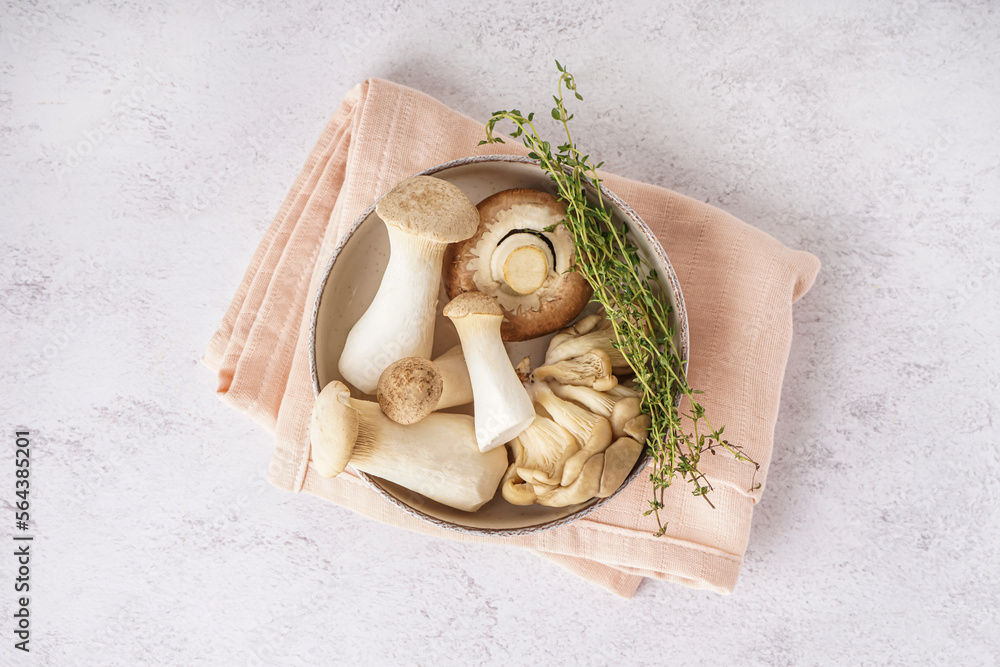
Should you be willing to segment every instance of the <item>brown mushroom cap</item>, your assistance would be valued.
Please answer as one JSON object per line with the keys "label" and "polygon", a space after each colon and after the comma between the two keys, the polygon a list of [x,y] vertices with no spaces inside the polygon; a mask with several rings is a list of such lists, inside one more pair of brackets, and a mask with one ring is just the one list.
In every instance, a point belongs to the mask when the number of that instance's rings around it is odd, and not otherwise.
{"label": "brown mushroom cap", "polygon": [[501,316],[505,313],[495,298],[482,292],[469,292],[457,294],[443,309],[443,314],[451,319],[480,314],[484,315]]}
{"label": "brown mushroom cap", "polygon": [[376,206],[376,212],[384,222],[413,234],[444,243],[450,243],[466,239],[475,232],[479,224],[479,213],[459,187],[449,182],[435,177],[417,175],[402,181],[381,199]]}
{"label": "brown mushroom cap", "polygon": [[379,379],[377,387],[377,400],[384,414],[397,423],[406,425],[416,423],[435,410],[443,391],[443,380],[441,374],[434,363],[428,360],[415,357],[407,357],[393,363],[385,369]]}
{"label": "brown mushroom cap", "polygon": [[[545,192],[528,189],[512,189],[496,193],[478,204],[480,223],[474,235],[464,240],[451,244],[445,252],[443,272],[444,285],[449,297],[453,299],[461,293],[480,291],[475,279],[475,271],[469,265],[479,259],[474,251],[479,243],[498,221],[498,216],[518,205],[542,207],[555,219],[562,219],[566,213],[565,206],[556,198]],[[506,341],[524,341],[551,333],[565,326],[578,316],[592,296],[592,290],[582,275],[577,272],[567,270],[552,278],[540,289],[537,309],[503,307],[504,320],[501,327],[501,338]]]}

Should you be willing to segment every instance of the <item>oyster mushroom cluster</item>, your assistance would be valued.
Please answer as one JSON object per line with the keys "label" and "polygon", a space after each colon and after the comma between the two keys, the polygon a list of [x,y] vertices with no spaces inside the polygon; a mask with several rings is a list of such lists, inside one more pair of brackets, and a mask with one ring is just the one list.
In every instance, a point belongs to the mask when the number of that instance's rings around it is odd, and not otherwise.
{"label": "oyster mushroom cluster", "polygon": [[624,481],[642,453],[651,419],[641,411],[641,394],[621,384],[613,373],[612,352],[624,361],[610,343],[611,324],[602,314],[588,317],[554,337],[548,348],[545,365],[531,372],[526,358],[517,368],[536,407],[536,416],[531,425],[510,443],[514,458],[505,475],[501,487],[503,496],[508,502],[518,505],[538,504],[561,507],[611,495]]}
{"label": "oyster mushroom cluster", "polygon": [[[375,401],[356,399],[345,382],[331,381],[318,395],[310,429],[313,463],[321,476],[334,477],[350,465],[463,511],[475,512],[502,488],[502,497],[514,504],[570,505],[610,495],[621,485],[641,453],[649,423],[636,392],[619,384],[619,375],[631,372],[624,358],[611,344],[612,326],[603,315],[591,315],[572,325],[593,294],[581,275],[572,270],[576,254],[570,233],[562,223],[566,210],[556,198],[539,191],[519,189],[496,193],[476,206],[452,183],[429,176],[415,176],[400,183],[380,200],[375,211],[387,226],[391,256],[372,304],[350,330],[338,366],[344,381]],[[512,366],[503,342],[527,340],[554,333],[542,366],[534,370]],[[439,293],[443,284],[450,300],[442,312],[453,325],[462,344],[431,360]],[[473,416],[440,411],[472,402]]]}

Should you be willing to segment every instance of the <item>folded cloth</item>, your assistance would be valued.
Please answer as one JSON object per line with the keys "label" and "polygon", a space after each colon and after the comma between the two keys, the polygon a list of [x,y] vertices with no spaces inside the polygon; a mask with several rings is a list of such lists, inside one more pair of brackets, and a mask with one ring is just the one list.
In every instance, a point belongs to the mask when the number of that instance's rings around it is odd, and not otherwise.
{"label": "folded cloth", "polygon": [[678,275],[688,310],[691,342],[690,383],[705,391],[704,404],[713,424],[725,424],[728,437],[762,465],[754,480],[752,466],[722,455],[703,458],[700,467],[713,485],[714,509],[679,482],[669,488],[661,515],[670,521],[665,536],[655,538],[656,521],[642,515],[651,494],[650,482],[641,476],[611,502],[581,520],[530,536],[480,537],[446,531],[416,519],[386,502],[349,470],[333,479],[321,478],[310,465],[308,426],[314,399],[309,370],[308,337],[312,302],[323,270],[338,240],[364,209],[401,180],[428,167],[457,158],[488,153],[526,152],[513,144],[477,146],[484,133],[482,125],[409,88],[373,78],[350,91],[326,127],[256,253],[230,306],[202,361],[218,375],[218,393],[223,401],[252,417],[276,436],[268,480],[279,488],[295,492],[303,490],[383,522],[444,538],[524,546],[623,597],[631,597],[644,576],[726,594],[734,589],[748,540],[753,506],[761,496],[768,469],[784,371],[792,335],[792,304],[810,288],[820,265],[816,257],[789,249],[768,235],[711,206],[658,187],[602,173],[606,185],[635,209],[660,239]]}

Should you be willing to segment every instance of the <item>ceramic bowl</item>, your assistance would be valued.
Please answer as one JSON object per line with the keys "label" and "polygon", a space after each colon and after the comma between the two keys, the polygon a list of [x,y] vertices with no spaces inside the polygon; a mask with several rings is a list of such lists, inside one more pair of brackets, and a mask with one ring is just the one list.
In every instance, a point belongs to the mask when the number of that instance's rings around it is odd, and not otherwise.
{"label": "ceramic bowl", "polygon": [[[377,217],[374,202],[354,223],[334,251],[317,291],[310,333],[310,361],[313,387],[317,395],[325,385],[334,380],[344,381],[336,367],[348,333],[367,308],[377,292],[389,255],[388,238],[384,223]],[[614,498],[598,499],[567,507],[515,506],[507,503],[499,493],[477,512],[468,513],[445,506],[393,483],[359,471],[359,475],[384,499],[410,514],[440,527],[465,533],[499,535],[527,534],[560,526],[580,518]],[[551,182],[535,161],[519,156],[493,155],[466,158],[439,165],[420,173],[448,180],[462,189],[472,202],[477,203],[493,193],[510,188],[533,188],[555,194]],[[664,250],[648,227],[635,212],[605,187],[601,185],[603,198],[612,205],[614,222],[628,224],[631,240],[649,265],[656,268],[661,290],[673,306],[672,314],[678,347],[685,361],[688,354],[688,334],[686,312],[678,281]],[[530,354],[533,368],[541,364],[550,336],[524,342],[507,344],[509,355],[515,363]],[[434,356],[459,343],[453,324],[440,314],[447,299],[442,288],[435,337]],[[615,495],[635,479],[647,464],[650,458],[644,453]],[[357,398],[374,399],[352,388],[352,395]],[[471,406],[448,410],[472,414]]]}

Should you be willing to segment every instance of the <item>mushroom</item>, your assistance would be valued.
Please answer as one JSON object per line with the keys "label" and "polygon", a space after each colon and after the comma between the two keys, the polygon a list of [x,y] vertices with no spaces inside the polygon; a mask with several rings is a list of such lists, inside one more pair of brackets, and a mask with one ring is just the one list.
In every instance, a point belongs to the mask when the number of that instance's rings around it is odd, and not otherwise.
{"label": "mushroom", "polygon": [[601,489],[601,481],[604,468],[604,453],[599,453],[588,458],[579,473],[569,485],[552,487],[547,489],[534,488],[537,498],[537,504],[549,506],[560,507],[581,503],[597,496]]}
{"label": "mushroom", "polygon": [[595,495],[602,498],[608,497],[618,489],[629,474],[642,453],[643,448],[640,443],[630,437],[621,437],[606,449],[603,454],[604,463],[600,481],[599,490]]}
{"label": "mushroom", "polygon": [[577,402],[590,411],[594,413],[610,419],[615,405],[619,399],[614,396],[609,392],[598,391],[586,386],[567,385],[554,383],[549,386],[557,396],[566,400],[571,400]]}
{"label": "mushroom", "polygon": [[474,420],[466,415],[435,413],[412,425],[401,425],[387,418],[377,403],[350,398],[349,387],[335,380],[327,385],[318,396],[313,411],[310,431],[313,463],[320,475],[331,478],[343,471],[348,463],[357,469],[400,485],[436,501],[463,511],[474,512],[492,498],[507,468],[506,452],[502,449],[484,453],[479,450],[476,440]]}
{"label": "mushroom", "polygon": [[605,393],[617,399],[632,396],[641,398],[642,392],[621,384],[617,384]]}
{"label": "mushroom", "polygon": [[618,438],[627,435],[644,444],[651,421],[650,417],[642,412],[641,400],[635,391],[617,385],[606,392],[596,391],[589,387],[557,384],[550,385],[554,393],[561,398],[577,402],[592,412],[610,420],[613,438]]}
{"label": "mushroom", "polygon": [[567,385],[587,386],[599,391],[606,391],[617,384],[617,378],[612,372],[610,357],[606,352],[595,348],[582,355],[563,360],[537,368],[533,373],[536,380],[546,380],[551,379],[560,384]]}
{"label": "mushroom", "polygon": [[437,406],[438,410],[470,403],[474,399],[471,380],[462,347],[461,345],[456,345],[434,360],[435,365],[441,374],[443,385],[442,394]]}
{"label": "mushroom", "polygon": [[501,485],[502,496],[509,502],[516,505],[529,505],[536,502],[536,489],[559,486],[565,461],[579,450],[579,446],[572,435],[549,418],[538,415],[527,429],[509,443],[514,457],[514,462],[510,465]]}
{"label": "mushroom", "polygon": [[397,423],[405,425],[416,423],[434,411],[438,404],[443,390],[443,383],[441,374],[433,362],[417,357],[408,357],[392,363],[380,376],[377,386],[377,401],[384,414]]}
{"label": "mushroom", "polygon": [[536,415],[531,425],[515,438],[511,444],[515,454],[515,459],[513,465],[521,479],[528,483],[560,484],[563,468],[567,459],[580,450],[576,438],[568,431],[550,418]]}
{"label": "mushroom", "polygon": [[582,356],[597,348],[608,355],[613,372],[631,372],[631,369],[623,353],[614,347],[615,334],[613,325],[604,314],[596,314],[583,319],[575,325],[560,332],[550,341],[544,360],[547,365]]}
{"label": "mushroom", "polygon": [[458,331],[473,390],[477,440],[482,451],[488,451],[506,443],[526,429],[532,422],[535,416],[533,404],[512,365],[499,335],[503,312],[495,298],[480,292],[470,292],[459,295],[445,306],[444,315],[450,318]]}
{"label": "mushroom", "polygon": [[533,485],[525,482],[519,477],[515,466],[511,465],[508,469],[501,482],[501,490],[503,498],[508,502],[514,505],[524,506],[534,504],[537,498]]}
{"label": "mushroom", "polygon": [[385,369],[379,379],[377,387],[377,400],[386,416],[400,424],[416,423],[434,411],[469,403],[473,400],[472,387],[461,346],[456,346],[433,361],[414,357],[408,357],[395,362]]}
{"label": "mushroom", "polygon": [[592,289],[581,274],[573,270],[575,251],[572,235],[562,222],[566,214],[565,206],[556,198],[544,192],[527,189],[511,189],[494,194],[478,204],[480,223],[477,232],[466,240],[452,244],[446,252],[444,266],[444,284],[450,299],[464,292],[483,292],[497,298],[505,318],[501,327],[501,338],[506,341],[522,341],[552,333],[576,318],[592,296]]}
{"label": "mushroom", "polygon": [[[628,387],[614,385],[607,391],[598,391],[591,387],[539,380],[537,370],[532,374],[529,358],[525,358],[516,368],[536,406],[539,415],[527,430],[509,443],[514,457],[501,483],[501,492],[506,501],[515,505],[537,504],[558,507],[581,503],[596,497],[608,497],[618,489],[631,472],[642,453],[650,418],[641,411],[641,394]],[[582,331],[571,332],[577,337],[597,328],[600,318],[583,322]]]}
{"label": "mushroom", "polygon": [[651,417],[642,412],[641,400],[637,397],[627,397],[619,400],[615,405],[610,420],[612,428],[613,437],[620,438],[627,435],[641,444],[645,443],[648,430],[651,425]]}
{"label": "mushroom", "polygon": [[377,203],[376,212],[386,224],[389,236],[390,256],[377,293],[364,315],[355,323],[348,336],[339,363],[341,376],[367,395],[375,393],[378,380],[384,369],[396,360],[412,356],[428,359],[431,354],[443,256],[448,244],[466,239],[474,233],[479,222],[478,211],[458,187],[446,181],[428,176],[415,176],[401,182]]}
{"label": "mushroom", "polygon": [[611,443],[612,437],[611,425],[608,419],[589,411],[570,401],[557,397],[547,382],[537,382],[531,386],[532,398],[550,415],[552,419],[572,434],[577,440],[582,450],[594,454],[602,451]]}

